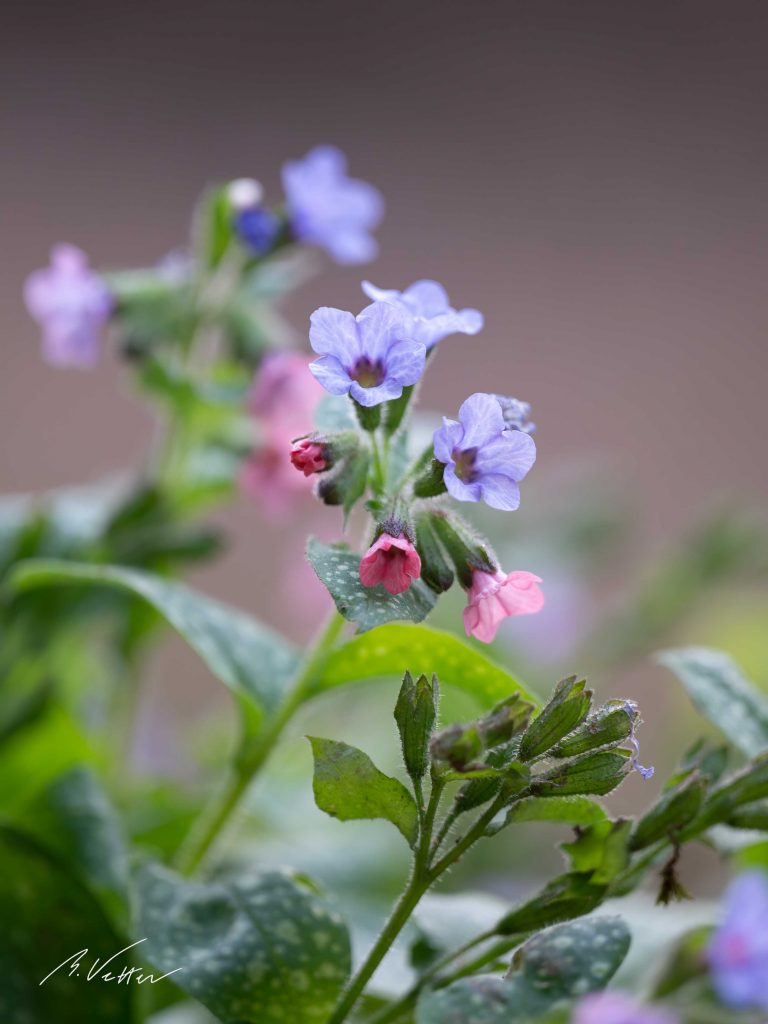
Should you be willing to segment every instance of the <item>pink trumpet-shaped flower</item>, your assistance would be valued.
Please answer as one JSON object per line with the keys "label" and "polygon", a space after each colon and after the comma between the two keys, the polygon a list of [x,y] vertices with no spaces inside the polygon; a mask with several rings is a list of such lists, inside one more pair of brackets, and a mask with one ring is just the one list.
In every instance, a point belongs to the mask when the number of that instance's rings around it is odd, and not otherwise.
{"label": "pink trumpet-shaped flower", "polygon": [[372,587],[381,582],[390,594],[395,595],[405,592],[421,574],[421,560],[415,548],[405,535],[395,537],[383,532],[360,560],[360,580],[365,587]]}
{"label": "pink trumpet-shaped flower", "polygon": [[328,466],[325,456],[325,446],[318,442],[305,438],[294,443],[291,448],[290,459],[293,466],[307,477],[325,470]]}
{"label": "pink trumpet-shaped flower", "polygon": [[30,314],[42,328],[44,358],[52,365],[60,367],[71,366],[90,368],[98,361],[100,334],[110,315],[114,301],[102,278],[90,269],[86,254],[76,247],[68,244],[60,244],[51,249],[50,266],[36,271],[27,278],[24,290],[25,303]]}
{"label": "pink trumpet-shaped flower", "polygon": [[544,595],[538,584],[542,582],[540,577],[526,571],[515,571],[508,574],[499,569],[494,573],[474,570],[471,585],[468,595],[468,603],[463,614],[464,625],[467,635],[472,635],[482,642],[489,643],[494,640],[499,624],[507,617],[522,614],[532,614],[540,611],[544,604]]}

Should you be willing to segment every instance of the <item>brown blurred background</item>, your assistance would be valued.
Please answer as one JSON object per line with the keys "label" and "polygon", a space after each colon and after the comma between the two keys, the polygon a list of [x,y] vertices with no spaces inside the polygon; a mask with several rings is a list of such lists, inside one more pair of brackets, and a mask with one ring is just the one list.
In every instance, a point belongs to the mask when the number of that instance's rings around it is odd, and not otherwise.
{"label": "brown blurred background", "polygon": [[[452,338],[426,384],[425,402],[450,414],[471,390],[505,390],[534,403],[541,468],[592,455],[623,472],[639,504],[648,555],[721,495],[757,504],[768,496],[764,403],[768,381],[768,139],[768,6],[758,0],[687,0],[430,3],[292,2],[284,0],[112,4],[75,0],[65,5],[11,4],[3,16],[0,92],[3,111],[1,331],[4,356],[0,401],[0,485],[4,491],[36,489],[88,480],[141,459],[152,430],[147,414],[110,358],[94,375],[50,370],[39,359],[36,327],[25,316],[20,296],[24,275],[45,262],[50,243],[67,239],[85,248],[100,268],[149,264],[184,240],[191,204],[206,181],[254,174],[277,197],[279,165],[319,142],[335,142],[349,153],[353,173],[377,183],[389,201],[378,263],[360,270],[328,267],[287,308],[299,331],[317,304],[361,308],[360,277],[394,288],[426,275],[444,282],[457,305],[475,305],[486,313],[487,329],[475,339]],[[198,580],[209,590],[274,621],[263,522],[245,499],[224,517],[235,539],[228,555]],[[304,538],[283,530],[271,556],[300,547]]]}

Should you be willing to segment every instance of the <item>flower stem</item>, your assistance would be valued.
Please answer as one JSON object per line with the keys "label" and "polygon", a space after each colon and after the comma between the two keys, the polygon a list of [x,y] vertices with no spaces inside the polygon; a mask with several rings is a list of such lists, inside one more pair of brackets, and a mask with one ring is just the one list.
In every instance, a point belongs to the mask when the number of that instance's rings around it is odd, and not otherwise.
{"label": "flower stem", "polygon": [[309,651],[295,678],[288,697],[278,712],[266,725],[263,731],[236,763],[225,786],[204,812],[183,843],[176,858],[177,867],[181,872],[190,873],[199,867],[236,809],[250,784],[266,762],[286,727],[298,709],[306,700],[318,678],[327,657],[345,621],[339,613],[335,611]]}

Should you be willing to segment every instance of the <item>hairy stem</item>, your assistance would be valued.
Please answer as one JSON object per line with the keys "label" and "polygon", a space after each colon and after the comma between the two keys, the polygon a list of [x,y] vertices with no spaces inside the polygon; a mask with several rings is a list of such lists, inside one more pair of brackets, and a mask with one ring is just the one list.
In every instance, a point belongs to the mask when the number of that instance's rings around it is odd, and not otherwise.
{"label": "hairy stem", "polygon": [[335,611],[309,651],[296,676],[286,701],[237,763],[224,787],[202,814],[182,845],[176,859],[178,869],[187,873],[193,872],[202,862],[233,814],[251,783],[268,759],[286,727],[315,685],[329,652],[346,621]]}

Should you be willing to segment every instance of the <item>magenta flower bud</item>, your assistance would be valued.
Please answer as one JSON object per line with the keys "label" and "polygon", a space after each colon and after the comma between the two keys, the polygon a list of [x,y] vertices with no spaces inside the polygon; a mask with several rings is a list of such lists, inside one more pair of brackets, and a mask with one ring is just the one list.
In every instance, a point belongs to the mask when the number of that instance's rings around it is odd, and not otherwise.
{"label": "magenta flower bud", "polygon": [[306,438],[294,442],[291,449],[290,458],[292,465],[308,477],[316,473],[320,473],[329,468],[329,463],[326,457],[326,446],[319,442]]}
{"label": "magenta flower bud", "polygon": [[421,560],[413,544],[404,533],[396,537],[385,532],[380,535],[360,560],[360,580],[365,587],[373,587],[381,582],[390,594],[395,595],[405,592],[421,574]]}
{"label": "magenta flower bud", "polygon": [[34,272],[27,279],[24,290],[25,303],[30,314],[42,328],[44,358],[52,365],[61,367],[70,366],[89,368],[95,365],[99,356],[99,336],[110,315],[114,301],[103,280],[89,268],[87,256],[79,249],[69,244],[61,244],[52,248],[49,267]]}
{"label": "magenta flower bud", "polygon": [[538,584],[542,582],[538,576],[526,571],[515,571],[508,574],[501,569],[492,573],[476,570],[472,573],[472,584],[468,594],[468,603],[462,615],[467,636],[472,635],[482,642],[489,643],[494,640],[499,624],[507,617],[523,614],[532,614],[540,611],[544,604],[544,595]]}

